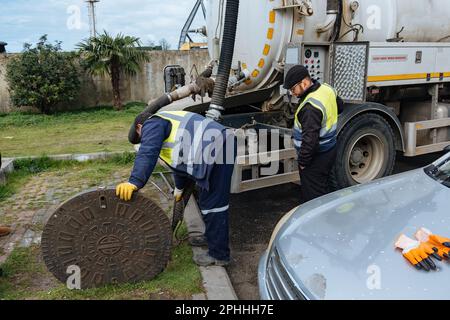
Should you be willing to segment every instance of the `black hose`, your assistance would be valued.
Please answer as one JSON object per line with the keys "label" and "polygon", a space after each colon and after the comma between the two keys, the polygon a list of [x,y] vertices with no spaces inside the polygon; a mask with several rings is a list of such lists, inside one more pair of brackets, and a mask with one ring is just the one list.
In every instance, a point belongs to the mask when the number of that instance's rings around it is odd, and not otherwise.
{"label": "black hose", "polygon": [[168,105],[172,102],[170,97],[165,94],[151,103],[150,103],[147,108],[138,115],[130,128],[129,132],[128,137],[129,142],[133,144],[140,144],[140,138],[136,132],[136,128],[137,124],[142,124],[149,118],[162,108]]}
{"label": "black hose", "polygon": [[154,114],[162,108],[168,105],[172,102],[169,96],[170,95],[165,94],[157,99],[151,103],[149,105],[143,112],[144,113]]}
{"label": "black hose", "polygon": [[219,119],[222,111],[224,111],[225,96],[228,88],[228,84],[231,67],[234,51],[235,42],[239,8],[239,0],[227,0],[226,7],[224,30],[221,49],[218,73],[216,79],[214,90],[209,110],[211,112],[207,112],[208,117],[214,118],[215,120]]}
{"label": "black hose", "polygon": [[189,201],[195,190],[196,185],[194,181],[193,180],[189,180],[184,188],[183,194],[182,196],[182,200],[178,201],[174,200],[173,212],[172,217],[172,230],[174,233],[176,229],[183,220],[184,218],[184,214],[185,208],[187,205]]}
{"label": "black hose", "polygon": [[[343,6],[343,1],[341,0],[337,0],[338,4],[337,15],[336,21],[334,25],[333,31],[331,36],[330,39],[331,42],[337,42],[340,36],[340,32],[342,24]],[[327,3],[329,4],[326,4],[331,6],[333,4]]]}

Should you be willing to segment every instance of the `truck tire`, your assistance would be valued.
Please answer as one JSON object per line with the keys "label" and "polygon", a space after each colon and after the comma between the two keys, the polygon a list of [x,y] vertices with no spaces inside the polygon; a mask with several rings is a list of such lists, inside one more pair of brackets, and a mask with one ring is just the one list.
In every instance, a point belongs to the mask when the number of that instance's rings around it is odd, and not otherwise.
{"label": "truck tire", "polygon": [[369,182],[392,174],[395,162],[396,152],[394,138],[394,133],[388,122],[380,115],[373,113],[366,113],[352,119],[343,129],[339,135],[337,157],[330,181],[330,185],[333,190],[337,190],[352,186]]}

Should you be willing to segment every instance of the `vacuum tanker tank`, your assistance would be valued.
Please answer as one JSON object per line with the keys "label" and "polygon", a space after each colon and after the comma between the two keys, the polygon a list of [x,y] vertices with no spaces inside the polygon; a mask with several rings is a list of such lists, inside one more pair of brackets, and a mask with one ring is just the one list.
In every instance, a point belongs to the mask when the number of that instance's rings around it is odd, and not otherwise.
{"label": "vacuum tanker tank", "polygon": [[[289,136],[289,132],[283,130],[292,128],[297,104],[282,87],[283,76],[293,65],[302,64],[307,67],[313,80],[331,84],[345,102],[343,113],[339,116],[338,137],[338,160],[333,171],[334,185],[343,188],[387,176],[392,173],[397,151],[408,157],[441,151],[450,144],[450,106],[450,0],[240,0],[236,24],[226,23],[225,17],[236,17],[227,13],[226,6],[235,2],[230,0],[205,0],[207,4],[207,31],[209,52],[212,60],[224,64],[220,55],[233,56],[227,94],[229,99],[228,113],[260,110],[262,114],[249,114],[250,123],[264,122],[272,128],[278,127]],[[276,177],[252,177],[252,181],[244,181],[238,192],[298,180],[295,168],[296,152],[286,145],[283,156],[290,152],[288,160],[295,164]],[[225,33],[236,31],[233,50]],[[260,122],[252,119],[261,116]],[[252,172],[259,172],[257,165]]]}
{"label": "vacuum tanker tank", "polygon": [[[294,0],[242,0],[240,4],[233,64],[233,68],[237,69],[240,61],[242,69],[247,69],[252,76],[239,89],[243,91],[254,88],[261,88],[271,83],[278,63],[283,61],[287,43],[321,43],[328,42],[333,34],[335,22],[339,21],[337,12],[329,5],[342,6],[340,14],[342,18],[336,39],[338,42],[361,41],[379,42],[394,41],[398,38],[405,42],[450,42],[450,0],[360,0],[356,1]],[[212,59],[218,59],[222,31],[226,0],[207,0],[208,10],[207,18],[208,44]]]}

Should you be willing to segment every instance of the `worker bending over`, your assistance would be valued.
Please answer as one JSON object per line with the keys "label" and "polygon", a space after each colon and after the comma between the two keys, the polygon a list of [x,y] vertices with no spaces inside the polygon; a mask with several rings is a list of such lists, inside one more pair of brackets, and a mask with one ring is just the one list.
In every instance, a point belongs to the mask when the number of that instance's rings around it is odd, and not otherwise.
{"label": "worker bending over", "polygon": [[134,124],[134,130],[130,130],[129,141],[134,144],[141,144],[134,165],[129,181],[118,185],[115,192],[122,200],[129,201],[133,193],[146,185],[156,165],[158,157],[164,161],[173,171],[176,188],[175,192],[176,200],[181,201],[183,190],[191,180],[195,181],[199,189],[199,204],[205,224],[205,235],[209,250],[207,253],[193,257],[195,261],[199,266],[226,265],[230,262],[229,235],[229,219],[228,215],[231,181],[236,154],[236,138],[231,130],[212,120],[191,112],[178,111],[174,112],[159,112],[154,115],[142,114],[137,117]]}

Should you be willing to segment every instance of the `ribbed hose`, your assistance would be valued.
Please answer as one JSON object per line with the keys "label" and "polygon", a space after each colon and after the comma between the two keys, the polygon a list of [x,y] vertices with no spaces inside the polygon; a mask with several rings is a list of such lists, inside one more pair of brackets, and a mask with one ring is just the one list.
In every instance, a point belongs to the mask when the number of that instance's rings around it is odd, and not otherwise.
{"label": "ribbed hose", "polygon": [[[197,94],[202,92],[202,88],[196,83],[191,83],[171,92],[171,93],[163,95],[149,104],[147,108],[143,111],[136,117],[134,122],[130,128],[128,138],[130,143],[135,144],[140,143],[140,138],[136,132],[136,128],[138,124],[142,124],[150,117],[159,111],[159,110],[175,101],[180,100],[193,94]],[[208,91],[211,84],[207,81],[212,81],[211,79],[207,79],[202,82]],[[203,76],[207,76],[209,71],[209,69],[202,73]]]}
{"label": "ribbed hose", "polygon": [[171,102],[171,100],[169,96],[165,94],[166,95],[164,95],[160,97],[156,100],[148,105],[148,107],[143,111],[145,112],[150,114],[150,115],[154,114],[162,108],[170,104]]}
{"label": "ribbed hose", "polygon": [[165,106],[169,105],[172,101],[169,95],[165,94],[159,98],[148,105],[148,107],[137,116],[135,120],[131,126],[129,131],[128,138],[129,142],[133,144],[140,144],[140,138],[136,132],[136,128],[137,124],[143,124],[148,118],[154,114],[159,110]]}
{"label": "ribbed hose", "polygon": [[194,181],[190,180],[189,180],[184,188],[183,194],[182,196],[182,200],[178,201],[174,200],[173,212],[172,219],[172,231],[175,232],[175,231],[179,225],[179,223],[183,221],[184,217],[185,208],[187,205],[195,189],[196,185]]}
{"label": "ribbed hose", "polygon": [[230,72],[234,51],[239,8],[239,0],[227,0],[226,7],[224,30],[221,49],[218,73],[216,79],[214,90],[210,106],[206,116],[215,120],[219,120],[221,115],[224,110],[225,96],[227,91]]}

